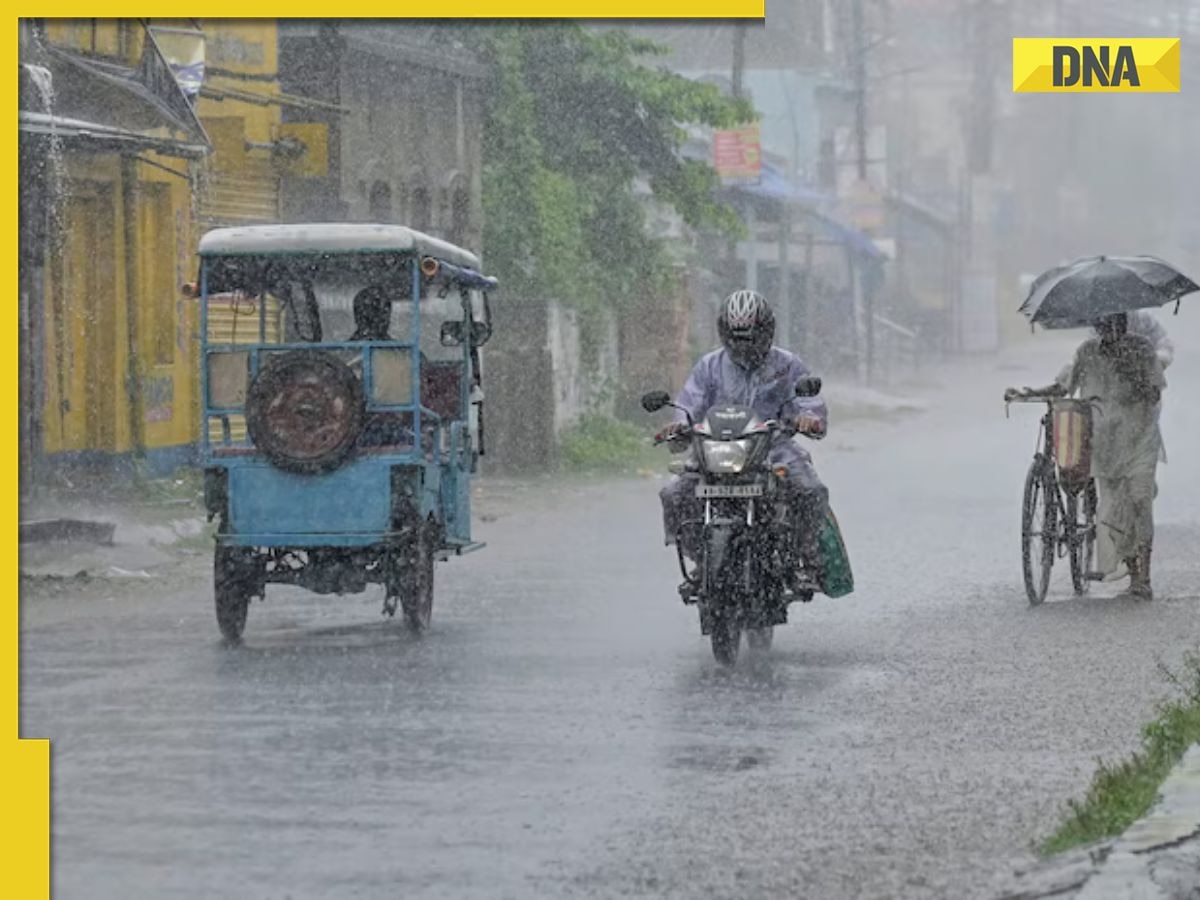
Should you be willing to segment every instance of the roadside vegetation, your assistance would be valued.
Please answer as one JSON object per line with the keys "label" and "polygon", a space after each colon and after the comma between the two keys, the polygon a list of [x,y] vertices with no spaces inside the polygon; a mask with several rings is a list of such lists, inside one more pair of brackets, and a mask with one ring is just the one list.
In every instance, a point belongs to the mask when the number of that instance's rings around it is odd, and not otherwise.
{"label": "roadside vegetation", "polygon": [[634,473],[647,470],[666,472],[667,454],[664,449],[652,447],[649,430],[609,416],[593,414],[585,416],[564,431],[560,437],[559,448],[561,465],[565,470],[578,473]]}
{"label": "roadside vegetation", "polygon": [[1143,728],[1142,748],[1125,761],[1113,764],[1102,762],[1084,798],[1080,801],[1068,801],[1069,817],[1041,847],[1042,853],[1049,855],[1118,835],[1148,812],[1157,799],[1159,788],[1173,767],[1191,745],[1200,741],[1200,651],[1187,654],[1179,673],[1164,669],[1164,675],[1176,689],[1174,696],[1160,704],[1157,717]]}

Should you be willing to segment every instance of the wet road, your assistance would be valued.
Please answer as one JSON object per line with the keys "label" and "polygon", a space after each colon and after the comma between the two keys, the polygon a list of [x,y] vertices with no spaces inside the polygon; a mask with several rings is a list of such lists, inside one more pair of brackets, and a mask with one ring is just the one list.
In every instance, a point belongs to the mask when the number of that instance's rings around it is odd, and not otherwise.
{"label": "wet road", "polygon": [[1017,533],[1021,484],[1037,431],[1035,410],[1025,407],[1006,421],[997,397],[1005,383],[1046,382],[1060,362],[1045,343],[1037,355],[961,366],[927,412],[900,422],[847,425],[816,449],[856,565],[857,593],[796,608],[769,656],[724,672],[713,661],[690,611],[675,600],[672,560],[660,541],[655,481],[645,479],[575,485],[484,483],[484,552],[439,567],[434,630],[420,641],[379,617],[379,597],[322,598],[283,588],[252,608],[245,646],[226,649],[216,639],[205,561],[198,556],[155,578],[26,597],[23,612],[23,735],[52,738],[54,889],[59,897],[983,897],[1056,822],[1063,800],[1085,788],[1097,756],[1126,752],[1166,686],[1157,670],[1200,641],[1200,411],[1181,401],[1179,384],[1200,386],[1200,362],[1176,362],[1165,428],[1172,463],[1162,471],[1155,602],[1071,598],[1063,565],[1047,605],[1031,611],[1020,584]]}

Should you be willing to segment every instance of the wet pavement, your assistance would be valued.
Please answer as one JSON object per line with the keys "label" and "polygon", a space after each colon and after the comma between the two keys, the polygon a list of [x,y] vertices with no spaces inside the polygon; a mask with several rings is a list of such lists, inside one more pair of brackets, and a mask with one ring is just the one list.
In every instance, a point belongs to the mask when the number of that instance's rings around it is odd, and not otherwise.
{"label": "wet pavement", "polygon": [[398,620],[380,619],[380,596],[322,597],[280,587],[252,607],[244,646],[223,647],[212,614],[208,559],[196,552],[146,578],[30,585],[22,609],[22,735],[52,738],[54,893],[60,897],[987,897],[1057,822],[1065,800],[1086,788],[1097,759],[1128,752],[1167,686],[1159,671],[1200,642],[1200,407],[1185,403],[1178,385],[1200,385],[1200,351],[1175,363],[1164,428],[1172,463],[1161,470],[1155,602],[1113,600],[1114,586],[1074,599],[1063,563],[1044,607],[1029,609],[1021,587],[1018,548],[1020,491],[1036,435],[1036,409],[1016,406],[1007,421],[998,398],[1005,384],[1049,381],[1061,359],[1047,340],[1030,352],[956,367],[943,388],[928,390],[929,410],[892,421],[837,424],[815,453],[848,541],[858,589],[849,597],[794,607],[770,654],[722,671],[675,592],[676,572],[660,538],[656,480],[481,482],[482,552],[439,566],[434,629],[422,639],[409,638]]}

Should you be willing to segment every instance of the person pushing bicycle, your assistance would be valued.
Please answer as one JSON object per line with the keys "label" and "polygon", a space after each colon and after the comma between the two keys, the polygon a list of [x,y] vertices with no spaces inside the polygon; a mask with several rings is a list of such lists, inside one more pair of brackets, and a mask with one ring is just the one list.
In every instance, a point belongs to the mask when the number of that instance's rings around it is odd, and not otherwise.
{"label": "person pushing bicycle", "polygon": [[1122,596],[1151,600],[1150,563],[1154,529],[1152,505],[1156,492],[1156,469],[1163,449],[1158,423],[1162,391],[1165,387],[1164,361],[1149,338],[1130,332],[1127,313],[1104,316],[1096,324],[1096,335],[1079,346],[1072,364],[1061,372],[1054,384],[1041,388],[1008,389],[1006,399],[1035,396],[1097,398],[1101,412],[1093,419],[1092,450],[1092,472],[1099,496],[1097,545],[1099,574],[1113,576],[1124,562],[1130,576],[1130,586]]}

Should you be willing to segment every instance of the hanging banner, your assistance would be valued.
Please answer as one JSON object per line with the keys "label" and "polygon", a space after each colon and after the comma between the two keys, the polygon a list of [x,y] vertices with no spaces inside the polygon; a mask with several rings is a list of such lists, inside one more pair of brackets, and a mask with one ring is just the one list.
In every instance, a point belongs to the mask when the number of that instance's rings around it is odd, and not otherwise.
{"label": "hanging banner", "polygon": [[760,182],[762,161],[759,122],[735,129],[715,131],[713,136],[714,166],[723,184],[727,185],[740,184],[756,184]]}

